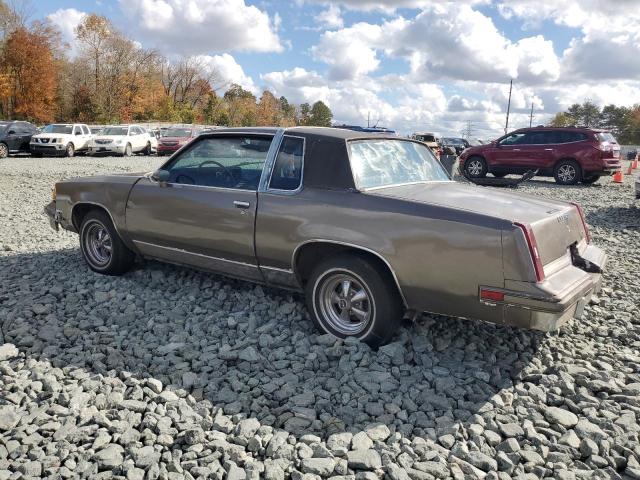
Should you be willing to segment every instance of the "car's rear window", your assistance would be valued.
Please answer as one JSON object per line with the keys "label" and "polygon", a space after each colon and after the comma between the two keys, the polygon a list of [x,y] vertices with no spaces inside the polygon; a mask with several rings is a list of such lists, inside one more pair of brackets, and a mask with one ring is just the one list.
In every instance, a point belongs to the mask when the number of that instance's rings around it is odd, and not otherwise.
{"label": "car's rear window", "polygon": [[617,143],[615,138],[611,133],[607,132],[599,132],[595,134],[599,141],[604,142],[606,142]]}
{"label": "car's rear window", "polygon": [[420,143],[409,141],[385,139],[369,139],[367,140],[356,140],[348,142],[348,146],[352,171],[356,185],[360,189],[372,188],[407,183],[437,181],[448,181],[449,177],[446,172],[428,147]]}

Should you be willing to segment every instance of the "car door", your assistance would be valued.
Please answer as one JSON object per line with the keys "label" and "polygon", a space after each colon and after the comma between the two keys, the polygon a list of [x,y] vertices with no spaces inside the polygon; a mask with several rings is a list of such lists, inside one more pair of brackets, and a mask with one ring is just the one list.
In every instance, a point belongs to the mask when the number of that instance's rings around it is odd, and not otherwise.
{"label": "car door", "polygon": [[126,209],[126,228],[132,240],[143,255],[215,271],[243,278],[262,280],[255,256],[254,235],[258,186],[272,137],[263,135],[227,134],[198,139],[163,166],[168,172],[168,181],[162,184],[149,176],[139,180],[130,193]]}
{"label": "car door", "polygon": [[11,152],[20,150],[21,140],[19,130],[19,126],[17,122],[9,124],[6,128],[6,136],[5,141],[9,150]]}
{"label": "car door", "polygon": [[502,170],[510,172],[519,172],[523,167],[526,153],[523,150],[522,142],[524,144],[526,132],[515,132],[500,139],[490,153],[491,159],[489,167],[491,171],[495,170],[498,171]]}

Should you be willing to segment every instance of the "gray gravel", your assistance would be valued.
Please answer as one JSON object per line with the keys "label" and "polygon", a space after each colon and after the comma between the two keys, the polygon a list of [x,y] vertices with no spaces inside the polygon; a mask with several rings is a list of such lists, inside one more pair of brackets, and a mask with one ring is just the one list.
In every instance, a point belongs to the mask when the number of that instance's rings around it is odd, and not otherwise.
{"label": "gray gravel", "polygon": [[76,234],[52,231],[41,212],[55,180],[82,174],[152,170],[162,162],[155,158],[77,158],[71,159],[1,159],[0,232],[0,480],[21,478],[234,479],[340,479],[545,478],[640,478],[640,209],[632,206],[632,180],[617,186],[606,179],[591,187],[558,187],[546,180],[529,182],[517,191],[581,202],[585,207],[594,239],[612,255],[602,293],[586,308],[586,316],[549,335],[430,315],[403,327],[394,342],[374,352],[365,345],[315,333],[299,296],[150,261],[119,279],[94,274],[82,263]]}

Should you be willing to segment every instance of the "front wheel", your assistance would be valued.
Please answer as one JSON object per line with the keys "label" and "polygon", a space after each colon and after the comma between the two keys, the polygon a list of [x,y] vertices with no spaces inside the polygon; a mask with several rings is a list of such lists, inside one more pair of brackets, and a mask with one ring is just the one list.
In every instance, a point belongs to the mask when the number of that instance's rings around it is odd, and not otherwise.
{"label": "front wheel", "polygon": [[7,145],[3,143],[0,143],[0,158],[4,158],[8,157],[9,153],[9,150]]}
{"label": "front wheel", "polygon": [[554,178],[556,182],[561,185],[574,185],[578,183],[582,180],[582,175],[580,166],[574,160],[561,160],[556,166],[554,170]]}
{"label": "front wheel", "polygon": [[68,157],[74,157],[75,153],[75,148],[73,144],[74,143],[68,143],[65,150],[65,155]]}
{"label": "front wheel", "polygon": [[471,178],[482,178],[486,176],[488,170],[486,162],[482,157],[476,156],[472,156],[465,162],[464,167],[464,173],[466,177]]}
{"label": "front wheel", "polygon": [[126,247],[120,238],[110,218],[105,212],[98,210],[93,210],[86,215],[82,222],[80,230],[80,244],[83,257],[90,268],[97,273],[112,275],[121,275],[128,271],[133,265],[135,257],[134,253]]}
{"label": "front wheel", "polygon": [[307,306],[314,324],[323,332],[330,333],[339,338],[354,337],[374,347],[389,341],[399,326],[403,313],[403,305],[392,276],[380,266],[357,255],[340,255],[321,262],[314,270],[306,286]]}
{"label": "front wheel", "polygon": [[123,156],[128,157],[130,157],[132,154],[132,149],[131,144],[127,144],[123,153]]}

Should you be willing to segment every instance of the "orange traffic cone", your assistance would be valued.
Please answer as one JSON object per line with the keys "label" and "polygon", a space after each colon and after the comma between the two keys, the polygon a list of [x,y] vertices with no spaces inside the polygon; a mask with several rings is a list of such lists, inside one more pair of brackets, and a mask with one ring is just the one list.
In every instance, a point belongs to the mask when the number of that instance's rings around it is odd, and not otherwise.
{"label": "orange traffic cone", "polygon": [[613,177],[613,182],[616,183],[623,183],[623,174],[622,170],[617,170]]}
{"label": "orange traffic cone", "polygon": [[633,170],[633,162],[630,162],[628,168],[628,169],[626,173],[627,175],[631,175]]}
{"label": "orange traffic cone", "polygon": [[638,160],[637,158],[633,161],[632,166],[632,168],[635,169],[639,168],[638,167]]}

